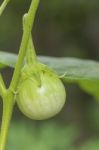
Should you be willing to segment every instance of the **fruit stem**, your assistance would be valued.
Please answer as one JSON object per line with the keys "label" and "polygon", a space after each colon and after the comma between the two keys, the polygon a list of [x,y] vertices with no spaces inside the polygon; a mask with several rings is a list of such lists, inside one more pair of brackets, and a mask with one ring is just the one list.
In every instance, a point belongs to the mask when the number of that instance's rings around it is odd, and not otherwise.
{"label": "fruit stem", "polygon": [[30,34],[29,41],[27,49],[26,60],[27,64],[34,64],[32,63],[37,62],[37,58],[35,50],[34,45],[32,38],[32,34],[31,36]]}

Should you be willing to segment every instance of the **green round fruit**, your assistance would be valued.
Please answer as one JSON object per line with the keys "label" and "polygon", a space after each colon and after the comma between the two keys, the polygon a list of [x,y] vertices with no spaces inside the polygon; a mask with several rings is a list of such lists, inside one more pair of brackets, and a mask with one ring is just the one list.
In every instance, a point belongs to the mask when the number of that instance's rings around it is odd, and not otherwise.
{"label": "green round fruit", "polygon": [[59,78],[57,77],[55,73],[51,72],[49,74],[49,71],[45,70],[41,71],[43,70],[41,69],[39,74],[40,80],[40,84],[38,84],[38,81],[36,77],[35,79],[35,76],[34,72],[28,77],[21,82],[20,83],[18,88],[18,92],[17,101],[19,108],[23,113],[24,114],[28,117],[32,119],[39,120],[47,119],[54,116],[61,111],[61,110],[64,105],[66,98],[66,92],[63,84]]}

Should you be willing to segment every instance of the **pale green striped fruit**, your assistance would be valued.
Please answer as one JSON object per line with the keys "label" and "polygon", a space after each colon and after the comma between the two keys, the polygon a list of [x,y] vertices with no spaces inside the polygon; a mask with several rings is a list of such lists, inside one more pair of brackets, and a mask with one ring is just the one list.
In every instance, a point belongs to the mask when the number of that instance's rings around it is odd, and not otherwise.
{"label": "pale green striped fruit", "polygon": [[30,76],[25,79],[19,84],[17,101],[19,108],[23,113],[23,114],[32,119],[39,120],[47,119],[51,117],[52,117],[61,111],[61,110],[64,105],[66,98],[66,94],[64,86],[60,79],[58,78],[54,72],[50,72],[49,74],[49,71],[45,70],[41,71],[43,70],[41,68],[39,75],[41,84],[38,84],[37,78],[35,78],[35,74],[32,73]]}

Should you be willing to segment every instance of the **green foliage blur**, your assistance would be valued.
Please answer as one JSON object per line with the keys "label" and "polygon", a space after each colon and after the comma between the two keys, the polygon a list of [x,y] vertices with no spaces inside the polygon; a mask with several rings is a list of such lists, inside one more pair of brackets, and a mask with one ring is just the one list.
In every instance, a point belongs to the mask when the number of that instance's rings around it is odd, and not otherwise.
{"label": "green foliage blur", "polygon": [[[20,112],[16,105],[14,112],[9,133],[9,137],[7,146],[7,150],[71,150],[99,150],[99,103],[94,98],[87,94],[83,91],[76,85],[72,85],[66,84],[67,98],[66,104],[60,114],[53,118],[49,120],[43,121],[32,121],[25,117]],[[86,59],[90,59],[99,60],[99,1],[95,0],[57,0],[42,0],[40,4],[36,17],[34,26],[33,31],[34,42],[38,55],[44,55],[62,57],[62,56],[69,57],[74,57]],[[22,35],[22,15],[28,10],[31,0],[12,0],[9,4],[4,13],[0,19],[0,49],[9,52],[18,53]],[[13,71],[13,70],[8,68],[2,71],[7,85],[9,84]],[[1,105],[0,114],[2,114],[2,104],[0,101]]]}

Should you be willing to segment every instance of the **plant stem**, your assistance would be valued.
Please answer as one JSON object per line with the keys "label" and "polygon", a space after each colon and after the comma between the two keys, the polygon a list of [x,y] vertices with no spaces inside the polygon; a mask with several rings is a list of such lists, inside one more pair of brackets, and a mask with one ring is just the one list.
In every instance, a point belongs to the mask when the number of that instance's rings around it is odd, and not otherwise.
{"label": "plant stem", "polygon": [[10,0],[4,0],[0,7],[0,16],[1,16],[3,12]]}
{"label": "plant stem", "polygon": [[3,80],[1,73],[0,75],[0,95],[3,97],[5,93],[6,89],[6,87]]}
{"label": "plant stem", "polygon": [[13,110],[14,103],[13,98],[13,92],[12,94],[8,92],[8,93],[5,97],[3,101],[3,109],[2,124],[1,129],[0,144],[0,150],[5,150],[6,145],[6,141],[9,127],[10,122]]}
{"label": "plant stem", "polygon": [[0,144],[0,150],[5,150],[5,146],[7,138],[8,130],[12,114],[15,101],[14,100],[14,93],[16,90],[18,83],[20,75],[21,69],[23,64],[24,58],[25,57],[28,43],[32,28],[34,21],[35,16],[38,5],[40,0],[32,0],[30,8],[27,14],[23,17],[23,22],[25,18],[25,23],[23,27],[23,34],[21,44],[19,51],[18,60],[16,64],[12,79],[11,83],[10,84],[8,91],[7,89],[7,94],[4,95],[7,95],[3,97],[3,110],[2,123],[1,127]]}
{"label": "plant stem", "polygon": [[32,28],[32,24],[33,25],[36,12],[39,2],[39,0],[32,0],[30,8],[28,13],[23,17],[23,22],[25,18],[25,23],[22,25],[24,25],[23,28],[23,32],[24,30],[22,40],[19,52],[18,61],[16,65],[12,80],[11,85],[10,83],[10,88],[15,89],[16,89],[19,78],[20,72],[23,64],[23,60],[25,56],[27,48],[28,43]]}

